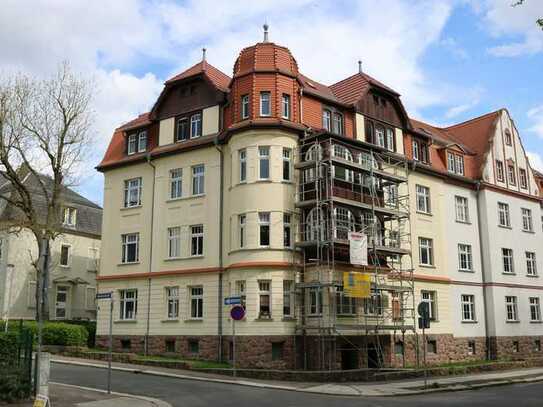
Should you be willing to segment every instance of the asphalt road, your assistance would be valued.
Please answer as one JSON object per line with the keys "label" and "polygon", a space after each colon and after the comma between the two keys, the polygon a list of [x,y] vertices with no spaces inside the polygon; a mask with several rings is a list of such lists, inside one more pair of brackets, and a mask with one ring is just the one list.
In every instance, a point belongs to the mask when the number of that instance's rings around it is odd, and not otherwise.
{"label": "asphalt road", "polygon": [[[471,391],[436,393],[416,396],[382,398],[344,397],[321,395],[279,390],[261,389],[236,385],[187,380],[124,372],[112,371],[112,391],[121,392],[157,398],[169,402],[172,406],[193,407],[207,406],[230,407],[264,407],[268,406],[279,407],[336,407],[365,406],[379,407],[394,406],[437,406],[441,407],[452,406],[514,406],[518,407],[531,406],[543,406],[543,383],[522,384],[492,387]],[[105,389],[106,385],[106,369],[67,365],[52,363],[51,380],[55,382]]]}

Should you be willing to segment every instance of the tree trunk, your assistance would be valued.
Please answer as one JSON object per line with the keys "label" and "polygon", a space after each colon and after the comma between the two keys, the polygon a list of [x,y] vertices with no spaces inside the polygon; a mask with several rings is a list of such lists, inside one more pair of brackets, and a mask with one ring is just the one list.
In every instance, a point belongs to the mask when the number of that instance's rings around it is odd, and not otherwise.
{"label": "tree trunk", "polygon": [[36,290],[35,294],[36,304],[36,321],[42,320],[47,321],[50,319],[49,301],[49,297],[48,293],[50,284],[49,283],[50,250],[50,240],[45,237],[39,238],[36,236],[38,244],[38,258],[36,266]]}

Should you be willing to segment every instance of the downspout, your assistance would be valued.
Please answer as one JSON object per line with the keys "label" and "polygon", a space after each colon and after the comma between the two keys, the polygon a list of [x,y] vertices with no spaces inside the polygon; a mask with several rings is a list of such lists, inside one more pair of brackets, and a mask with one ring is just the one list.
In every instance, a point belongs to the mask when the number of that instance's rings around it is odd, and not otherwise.
{"label": "downspout", "polygon": [[149,245],[150,243],[149,258],[149,266],[148,270],[149,274],[148,281],[147,304],[146,327],[145,339],[144,344],[144,354],[147,355],[149,348],[150,324],[151,295],[151,276],[153,260],[153,244],[154,222],[154,212],[155,192],[156,170],[156,166],[152,163],[152,159],[150,153],[147,153],[146,158],[148,164],[152,167],[153,173],[153,177],[151,193],[152,200],[151,201],[151,227]]}
{"label": "downspout", "polygon": [[486,359],[490,360],[491,355],[490,350],[490,338],[488,328],[489,324],[488,319],[488,308],[486,290],[486,280],[484,266],[483,248],[483,244],[481,236],[481,210],[479,202],[479,196],[481,183],[477,180],[476,187],[476,194],[477,216],[477,220],[479,243],[481,266],[482,290],[483,297],[484,313],[485,342],[486,344]]}
{"label": "downspout", "polygon": [[[218,361],[222,363],[223,357],[222,353],[223,343],[223,293],[223,217],[224,219],[223,210],[223,202],[224,198],[223,194],[224,178],[224,156],[222,148],[219,147],[219,133],[214,140],[215,147],[219,153],[220,162],[219,169],[219,235],[218,239],[219,247],[219,263],[218,286],[217,304],[218,318],[217,324],[218,342]],[[222,129],[223,125],[223,120],[224,108],[221,107],[219,119],[219,129]]]}

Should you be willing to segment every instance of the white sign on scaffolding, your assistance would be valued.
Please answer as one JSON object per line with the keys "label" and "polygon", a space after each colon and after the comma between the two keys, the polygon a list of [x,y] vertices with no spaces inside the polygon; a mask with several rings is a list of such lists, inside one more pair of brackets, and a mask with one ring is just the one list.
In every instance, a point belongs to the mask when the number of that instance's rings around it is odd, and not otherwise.
{"label": "white sign on scaffolding", "polygon": [[367,235],[363,233],[355,232],[349,232],[348,239],[349,239],[350,257],[350,263],[354,265],[368,265],[368,244]]}

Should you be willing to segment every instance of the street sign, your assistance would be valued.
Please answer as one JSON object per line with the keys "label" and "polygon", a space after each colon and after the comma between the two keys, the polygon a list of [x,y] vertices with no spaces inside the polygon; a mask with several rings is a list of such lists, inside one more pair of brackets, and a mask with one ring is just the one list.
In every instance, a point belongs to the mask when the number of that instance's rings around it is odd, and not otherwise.
{"label": "street sign", "polygon": [[225,297],[224,301],[225,305],[234,305],[241,304],[241,297],[239,296],[233,296],[229,297]]}
{"label": "street sign", "polygon": [[103,299],[112,299],[112,292],[105,292],[101,293],[97,293],[96,295],[96,299],[98,300]]}
{"label": "street sign", "polygon": [[245,308],[240,305],[235,305],[231,308],[230,313],[230,315],[233,320],[236,321],[242,320],[245,316]]}
{"label": "street sign", "polygon": [[417,309],[419,316],[425,319],[429,319],[430,312],[429,307],[429,303],[427,302],[422,302],[418,305]]}
{"label": "street sign", "polygon": [[419,329],[429,329],[430,327],[430,320],[426,318],[420,317],[418,319],[418,325]]}

